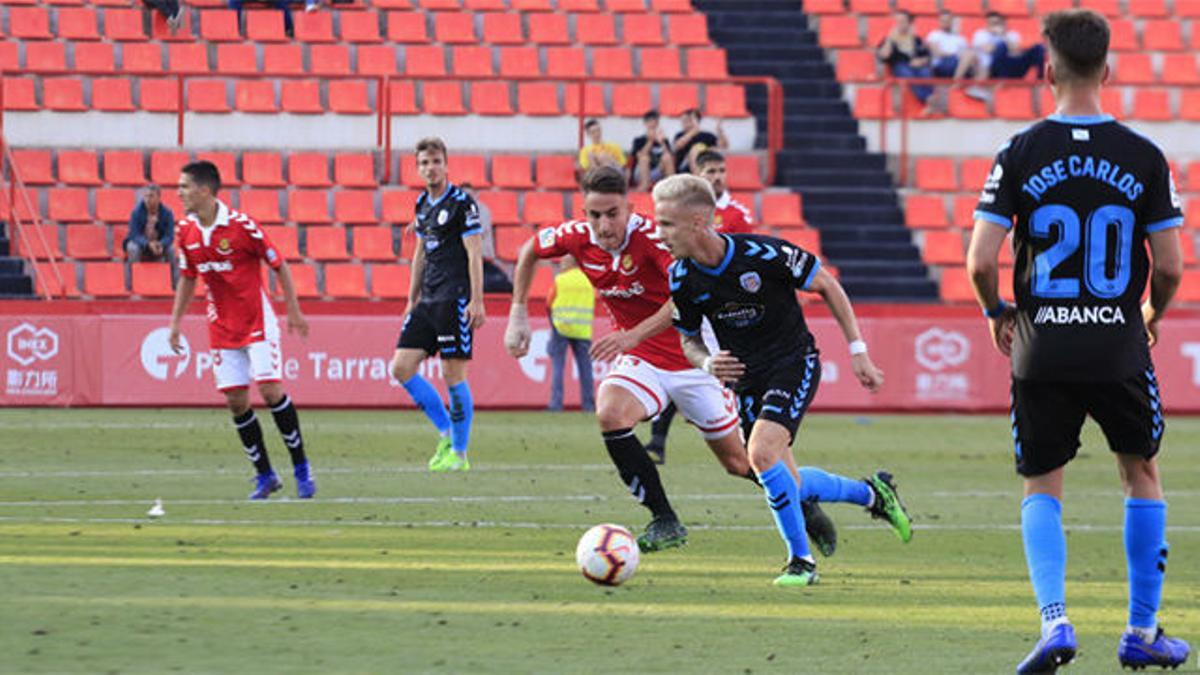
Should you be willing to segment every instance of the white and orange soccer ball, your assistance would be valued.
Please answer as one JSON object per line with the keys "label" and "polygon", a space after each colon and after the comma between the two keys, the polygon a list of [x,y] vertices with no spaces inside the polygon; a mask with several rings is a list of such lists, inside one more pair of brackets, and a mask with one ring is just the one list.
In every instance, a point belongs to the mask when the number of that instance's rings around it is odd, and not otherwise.
{"label": "white and orange soccer ball", "polygon": [[631,578],[636,570],[640,559],[640,550],[632,533],[622,526],[611,524],[602,524],[591,528],[580,538],[576,551],[576,561],[584,577],[599,585],[612,586],[619,585]]}

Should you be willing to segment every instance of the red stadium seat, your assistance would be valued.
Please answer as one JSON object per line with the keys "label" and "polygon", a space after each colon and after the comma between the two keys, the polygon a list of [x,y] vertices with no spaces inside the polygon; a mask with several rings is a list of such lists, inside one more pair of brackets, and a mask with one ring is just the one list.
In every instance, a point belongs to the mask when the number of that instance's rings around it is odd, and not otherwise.
{"label": "red stadium seat", "polygon": [[460,82],[432,81],[423,84],[423,107],[425,112],[429,114],[458,116],[467,114],[462,99],[462,87]]}
{"label": "red stadium seat", "polygon": [[943,228],[948,226],[945,203],[941,195],[926,195],[914,194],[908,196],[905,201],[905,216],[906,224],[912,228]]}
{"label": "red stadium seat", "polygon": [[873,81],[879,79],[878,62],[875,52],[871,50],[860,50],[844,49],[837,51],[836,73],[837,79],[841,82],[854,82]]}
{"label": "red stadium seat", "polygon": [[87,109],[83,99],[83,85],[82,80],[71,78],[47,78],[42,81],[43,91],[43,106],[50,110],[62,112],[80,112]]}
{"label": "red stadium seat", "polygon": [[143,41],[147,39],[142,20],[143,15],[141,9],[121,9],[111,8],[104,11],[105,37],[111,41]]}
{"label": "red stadium seat", "polygon": [[102,260],[109,260],[113,257],[108,243],[108,227],[101,225],[74,225],[66,228],[66,252],[68,257],[79,259]]}
{"label": "red stadium seat", "polygon": [[[613,114],[624,117],[635,117],[639,118],[647,111],[653,108],[651,90],[649,85],[643,84],[617,84],[612,86],[612,98]],[[678,107],[673,105],[664,96],[664,102],[673,108]],[[662,114],[671,115],[663,109]]]}
{"label": "red stadium seat", "polygon": [[941,158],[920,158],[915,161],[916,188],[927,191],[955,191],[959,188],[953,159]]}
{"label": "red stadium seat", "polygon": [[1174,118],[1170,98],[1170,94],[1167,90],[1159,89],[1139,89],[1134,92],[1134,103],[1132,117],[1135,119],[1151,121],[1169,121]]}
{"label": "red stadium seat", "polygon": [[619,13],[642,13],[647,11],[645,0],[605,0],[605,8],[608,12]]}
{"label": "red stadium seat", "polygon": [[365,261],[394,261],[397,257],[394,247],[392,227],[386,226],[382,227],[367,227],[357,228],[350,233],[353,240],[353,257]]}
{"label": "red stadium seat", "polygon": [[519,226],[504,226],[496,227],[494,231],[495,245],[497,256],[504,260],[512,261],[516,260],[522,247],[531,237],[532,231],[529,227]]}
{"label": "red stadium seat", "polygon": [[151,74],[157,74],[163,72],[163,65],[162,46],[157,43],[129,43],[122,46],[123,63],[122,70],[128,73]]}
{"label": "red stadium seat", "polygon": [[228,43],[217,45],[217,72],[222,74],[245,75],[259,72],[254,44],[246,43]]}
{"label": "red stadium seat", "polygon": [[445,49],[440,46],[410,46],[405,48],[405,74],[412,76],[437,76],[446,74],[445,61]]}
{"label": "red stadium seat", "polygon": [[98,167],[98,159],[94,150],[61,150],[58,154],[58,180],[69,185],[97,186],[101,184]]}
{"label": "red stadium seat", "polygon": [[95,192],[96,202],[96,220],[107,223],[127,223],[137,200],[135,191],[131,189],[100,189]]}
{"label": "red stadium seat", "polygon": [[998,87],[995,92],[993,104],[996,116],[1002,119],[1015,120],[1024,120],[1034,118],[1032,91],[1026,88],[1014,88]]}
{"label": "red stadium seat", "polygon": [[42,7],[10,7],[8,11],[9,25],[9,35],[20,40],[48,40],[53,38],[49,26],[49,14],[47,9]]}
{"label": "red stadium seat", "polygon": [[191,80],[186,83],[187,110],[191,112],[204,113],[226,113],[230,111],[227,98],[227,82],[223,80]]}
{"label": "red stadium seat", "polygon": [[84,293],[96,297],[124,297],[128,295],[125,285],[124,270],[124,264],[117,262],[87,262],[83,264],[84,278]]}
{"label": "red stadium seat", "polygon": [[115,112],[133,112],[131,81],[127,78],[98,78],[93,80],[92,107],[97,110]]}
{"label": "red stadium seat", "polygon": [[666,13],[681,13],[685,14],[694,12],[691,0],[650,0],[650,11]]}
{"label": "red stadium seat", "polygon": [[615,20],[612,14],[597,14],[581,14],[575,16],[575,41],[580,44],[592,46],[603,45],[617,45]]}
{"label": "red stadium seat", "polygon": [[399,82],[391,82],[389,92],[389,110],[392,115],[404,114],[403,115],[417,114],[416,97],[414,83],[411,81],[401,81]]}
{"label": "red stadium seat", "polygon": [[351,225],[377,224],[379,220],[375,212],[375,192],[371,190],[339,190],[334,193],[334,221],[341,223]]}
{"label": "red stadium seat", "polygon": [[[638,46],[655,46],[665,44],[663,36],[662,16],[656,13],[648,13],[644,14],[625,14],[622,19],[622,27],[623,43]],[[707,40],[698,42],[694,41],[688,41],[685,34],[683,42],[674,44],[707,44]],[[700,22],[704,20],[704,15],[697,13],[688,17],[699,17]],[[678,20],[684,15],[671,17]]]}
{"label": "red stadium seat", "polygon": [[549,82],[520,82],[518,86],[517,98],[518,104],[518,113],[523,115],[538,116],[558,116],[562,114],[562,110],[558,102],[558,88],[556,84]]}
{"label": "red stadium seat", "polygon": [[764,187],[760,172],[760,164],[758,158],[752,155],[730,155],[726,157],[727,175],[727,182],[730,189],[737,190],[760,190]]}
{"label": "red stadium seat", "polygon": [[567,16],[559,13],[547,13],[528,15],[529,41],[536,44],[547,45],[564,45],[571,44],[568,29]]}
{"label": "red stadium seat", "polygon": [[114,185],[143,186],[146,182],[142,151],[106,151],[103,160],[105,181]]}
{"label": "red stadium seat", "polygon": [[564,221],[564,196],[562,192],[556,191],[549,192],[528,192],[524,193],[523,218],[526,223],[537,225],[556,225]]}
{"label": "red stadium seat", "polygon": [[286,226],[263,226],[264,231],[278,252],[286,260],[290,261],[301,260],[303,257],[299,251],[298,234],[298,228]]}
{"label": "red stadium seat", "polygon": [[1196,56],[1191,51],[1177,54],[1163,54],[1162,73],[1162,81],[1167,84],[1180,85],[1191,85],[1200,84],[1200,73],[1197,69]]}
{"label": "red stadium seat", "polygon": [[978,194],[970,194],[968,195],[959,195],[954,198],[952,214],[951,226],[965,229],[969,229],[973,227],[974,219],[974,212],[976,208],[978,200]]}
{"label": "red stadium seat", "polygon": [[420,192],[409,190],[387,190],[382,193],[382,219],[384,223],[401,226],[406,226],[415,220],[415,204]]}
{"label": "red stadium seat", "polygon": [[[660,85],[659,90],[660,103],[659,108],[662,115],[672,117],[680,115],[687,110],[699,108],[700,104],[699,93],[697,86],[692,84],[685,83],[683,84],[668,84]],[[718,106],[725,105],[717,95],[713,103]],[[709,112],[709,114],[715,115],[716,113]]]}
{"label": "red stadium seat", "polygon": [[[516,11],[527,12],[548,12],[553,11],[556,7],[552,0],[510,0],[510,8]],[[560,9],[565,9],[565,7],[557,7]]]}
{"label": "red stadium seat", "polygon": [[770,192],[762,195],[762,220],[765,225],[780,227],[797,227],[805,225],[805,221],[803,217],[800,195],[792,192]]}
{"label": "red stadium seat", "polygon": [[58,17],[57,36],[61,39],[77,41],[100,40],[100,35],[97,29],[96,13],[93,9],[89,8],[62,8],[57,11]]}
{"label": "red stadium seat", "polygon": [[52,169],[52,156],[50,150],[13,150],[12,153],[14,162],[24,183],[28,185],[50,185],[56,182]]}
{"label": "red stadium seat", "polygon": [[[409,187],[423,189],[425,185],[424,181],[420,176],[417,171],[415,156],[410,153],[405,153],[400,156],[400,183]],[[450,180],[458,180],[455,176]]]}
{"label": "red stadium seat", "polygon": [[386,15],[388,41],[397,43],[414,44],[429,43],[425,14],[421,12],[403,12],[391,11]]}
{"label": "red stadium seat", "polygon": [[[48,263],[38,263],[34,262],[32,271],[38,293],[48,293],[55,297],[76,297],[80,295],[76,279],[76,266],[71,263],[64,263],[54,266]],[[57,275],[55,269],[59,270]]]}
{"label": "red stadium seat", "polygon": [[[583,114],[587,116],[602,116],[607,114],[604,98],[604,91],[602,85],[588,84],[583,87],[584,100],[583,105]],[[574,116],[579,115],[579,102],[580,89],[579,85],[567,84],[564,89],[564,107],[566,114]]]}
{"label": "red stadium seat", "polygon": [[1136,30],[1133,22],[1125,19],[1109,18],[1110,30],[1110,50],[1124,52],[1131,51],[1137,51],[1139,47]]}
{"label": "red stadium seat", "polygon": [[108,43],[76,43],[75,48],[75,71],[81,73],[115,73],[115,55],[113,45]]}
{"label": "red stadium seat", "polygon": [[1158,18],[1170,16],[1169,15],[1165,0],[1136,0],[1138,1],[1128,3],[1129,11],[1132,16],[1142,18]]}
{"label": "red stadium seat", "polygon": [[723,118],[747,118],[750,114],[746,106],[745,89],[740,85],[731,85],[709,84],[705,88],[705,114],[712,117]]}
{"label": "red stadium seat", "polygon": [[[949,92],[948,101],[948,112],[951,117],[959,119],[987,119],[991,117],[986,103],[966,95],[962,90],[954,89]],[[903,91],[907,101],[911,101],[915,104],[920,105],[908,88]]]}
{"label": "red stadium seat", "polygon": [[1128,53],[1120,55],[1113,73],[1115,81],[1121,83],[1134,83],[1143,84],[1152,83],[1156,80],[1150,53]]}
{"label": "red stadium seat", "polygon": [[471,94],[471,109],[475,114],[498,116],[509,116],[514,114],[510,99],[509,83],[505,82],[472,82],[470,86]]}
{"label": "red stadium seat", "polygon": [[[346,75],[351,73],[349,50],[348,46],[339,44],[314,44],[309,47],[310,59],[310,72],[315,75],[328,76]],[[331,96],[330,101],[332,106],[334,101]]]}
{"label": "red stadium seat", "polygon": [[3,78],[3,88],[4,110],[20,110],[35,111],[39,109],[35,96],[34,80],[30,78]]}
{"label": "red stadium seat", "polygon": [[168,46],[168,59],[169,69],[172,73],[193,74],[205,74],[209,72],[209,68],[207,47],[200,43],[173,43]]}
{"label": "red stadium seat", "polygon": [[627,47],[597,47],[592,50],[592,75],[599,79],[628,79],[633,76],[632,55],[632,50]]}
{"label": "red stadium seat", "polygon": [[302,152],[291,154],[288,161],[288,177],[290,185],[302,187],[330,187],[332,184],[329,177],[328,166],[328,158],[324,153],[316,152]]}
{"label": "red stadium seat", "polygon": [[547,55],[546,64],[547,62],[546,74],[552,78],[562,78],[583,77],[588,74],[587,70],[584,49],[577,47],[550,47],[545,50]]}
{"label": "red stadium seat", "polygon": [[25,44],[26,68],[33,70],[63,72],[67,71],[65,45],[58,42],[30,42]]}
{"label": "red stadium seat", "polygon": [[319,114],[325,111],[320,102],[320,84],[314,80],[284,80],[281,85],[281,106],[283,111],[300,114]]}
{"label": "red stadium seat", "polygon": [[839,16],[835,15],[821,16],[818,28],[820,46],[827,48],[856,48],[862,46],[862,41],[860,35],[858,17],[854,15]]}
{"label": "red stadium seat", "polygon": [[472,45],[469,46],[455,46],[452,50],[452,58],[453,66],[452,71],[455,75],[492,77],[495,73],[492,61],[492,47]]}
{"label": "red stadium seat", "polygon": [[641,60],[639,73],[641,77],[649,79],[677,79],[682,77],[682,72],[679,50],[674,48],[645,48],[640,50]]}
{"label": "red stadium seat", "polygon": [[191,12],[184,11],[178,29],[173,33],[167,21],[161,14],[155,12],[151,18],[151,40],[167,42],[180,41],[190,41],[195,39],[195,33],[193,29]]}
{"label": "red stadium seat", "polygon": [[538,77],[541,73],[539,56],[537,48],[529,47],[500,47],[499,52],[499,73],[502,78],[529,77]]}
{"label": "red stadium seat", "polygon": [[346,80],[333,80],[328,83],[329,99],[329,108],[332,113],[351,115],[365,115],[373,112],[369,102],[368,84],[364,81]]}
{"label": "red stadium seat", "polygon": [[498,12],[490,12],[483,15],[483,41],[490,44],[506,44],[511,45],[524,44],[525,40],[520,13]]}
{"label": "red stadium seat", "polygon": [[687,75],[694,79],[720,79],[728,77],[727,55],[724,49],[714,48],[694,48],[687,50]]}
{"label": "red stadium seat", "polygon": [[236,168],[236,158],[234,154],[230,152],[211,152],[198,152],[196,158],[198,160],[208,161],[212,163],[217,167],[221,181],[222,188],[228,188],[240,186],[240,182]]}
{"label": "red stadium seat", "polygon": [[486,162],[484,156],[474,155],[463,155],[453,154],[448,161],[448,171],[453,182],[457,184],[470,184],[477,188],[485,188],[491,185],[487,177]]}
{"label": "red stadium seat", "polygon": [[398,73],[395,48],[390,45],[362,45],[357,48],[357,65],[356,72],[360,74],[390,76]]}
{"label": "red stadium seat", "polygon": [[340,37],[342,41],[361,44],[376,43],[381,42],[381,33],[378,13],[373,11],[364,12],[343,12],[339,13],[340,27]]}
{"label": "red stadium seat", "polygon": [[269,44],[263,46],[263,72],[267,74],[299,74],[304,73],[302,47],[296,44]]}
{"label": "red stadium seat", "polygon": [[[333,32],[333,17],[331,12],[307,12],[302,15],[298,15],[295,20],[295,32],[296,38],[305,43],[332,43],[337,41]],[[367,13],[373,16],[375,13]],[[284,40],[288,40],[285,34]]]}
{"label": "red stadium seat", "polygon": [[469,12],[438,12],[434,14],[435,41],[446,44],[473,44],[478,41],[474,26],[474,15]]}
{"label": "red stadium seat", "polygon": [[[245,19],[245,28],[246,38],[251,41],[263,43],[280,42],[287,42],[290,38],[285,34],[282,13],[273,9],[261,9],[246,12]],[[297,38],[302,35],[301,31],[297,30]]]}
{"label": "red stadium seat", "polygon": [[347,264],[325,264],[325,291],[328,296],[345,299],[364,299],[368,297],[365,280],[365,271],[362,265],[351,263]]}
{"label": "red stadium seat", "polygon": [[374,160],[371,153],[340,153],[335,156],[334,164],[335,170],[335,183],[342,187],[357,187],[370,188],[377,187],[378,183],[375,177]]}
{"label": "red stadium seat", "polygon": [[235,84],[235,102],[234,109],[241,112],[270,114],[277,113],[279,109],[276,103],[274,85],[271,81],[253,80],[237,80]]}
{"label": "red stadium seat", "polygon": [[572,190],[577,189],[578,185],[575,174],[575,160],[573,156],[561,155],[543,155],[536,158],[536,168],[537,184],[539,188],[553,190]]}
{"label": "red stadium seat", "polygon": [[849,8],[852,13],[863,14],[887,14],[891,12],[890,3],[886,0],[850,0],[850,4]]}
{"label": "red stadium seat", "polygon": [[[280,200],[278,191],[269,189],[261,189],[259,190],[243,190],[240,194],[240,206],[239,210],[248,215],[257,222],[261,224],[276,224],[283,223],[284,219],[280,212]],[[245,176],[247,184],[250,177]]]}
{"label": "red stadium seat", "polygon": [[706,15],[698,12],[682,14],[672,14],[667,16],[668,34],[670,44],[678,46],[707,46],[711,44],[709,37]]}
{"label": "red stadium seat", "polygon": [[153,297],[168,298],[174,295],[172,284],[170,263],[162,262],[142,262],[131,265],[132,275],[132,292],[136,295],[144,297]]}
{"label": "red stadium seat", "polygon": [[211,42],[232,41],[238,41],[242,39],[239,30],[236,11],[227,9],[209,9],[200,13],[200,35],[203,40]]}
{"label": "red stadium seat", "polygon": [[411,281],[411,270],[409,266],[397,264],[374,264],[371,268],[371,294],[375,297],[390,299],[402,299],[408,297]]}
{"label": "red stadium seat", "polygon": [[599,0],[558,0],[556,4],[556,10],[568,12],[596,12],[600,11]]}
{"label": "red stadium seat", "polygon": [[962,178],[961,187],[966,190],[977,192],[982,191],[985,180],[992,170],[994,159],[987,157],[980,158],[969,158],[962,161],[961,168]]}
{"label": "red stadium seat", "polygon": [[329,214],[328,193],[324,190],[290,190],[288,194],[288,221],[307,225],[312,224],[330,224],[332,221]]}
{"label": "red stadium seat", "polygon": [[[1142,29],[1143,45],[1146,50],[1153,51],[1180,51],[1185,49],[1180,22],[1176,20],[1149,20],[1143,23]],[[1131,7],[1139,5],[1139,3],[1131,3]]]}
{"label": "red stadium seat", "polygon": [[517,192],[505,190],[491,190],[478,193],[480,202],[486,205],[491,214],[492,222],[497,225],[513,225],[521,223],[518,207]]}
{"label": "red stadium seat", "polygon": [[310,265],[302,263],[296,263],[288,265],[290,274],[291,274],[297,295],[301,298],[317,298],[321,295],[318,289],[316,269]]}
{"label": "red stadium seat", "polygon": [[530,160],[528,156],[494,155],[492,159],[492,182],[497,188],[530,189],[534,187]]}
{"label": "red stadium seat", "polygon": [[279,153],[269,151],[267,152],[245,152],[242,157],[243,179],[246,184],[255,187],[283,187],[287,184],[282,175],[282,159]]}
{"label": "red stadium seat", "polygon": [[305,231],[306,243],[306,257],[316,260],[345,260],[349,258],[346,243],[345,229],[337,227],[307,227]]}
{"label": "red stadium seat", "polygon": [[48,259],[51,254],[58,259],[63,257],[59,233],[60,227],[56,224],[49,224],[35,225],[27,223],[16,233],[17,256],[39,259]]}
{"label": "red stadium seat", "polygon": [[168,186],[177,184],[183,166],[190,161],[187,152],[163,151],[155,151],[151,156],[151,179],[155,184]]}
{"label": "red stadium seat", "polygon": [[927,263],[941,265],[965,265],[965,244],[961,230],[954,229],[943,231],[929,231],[924,234],[924,244],[922,248],[922,257]]}

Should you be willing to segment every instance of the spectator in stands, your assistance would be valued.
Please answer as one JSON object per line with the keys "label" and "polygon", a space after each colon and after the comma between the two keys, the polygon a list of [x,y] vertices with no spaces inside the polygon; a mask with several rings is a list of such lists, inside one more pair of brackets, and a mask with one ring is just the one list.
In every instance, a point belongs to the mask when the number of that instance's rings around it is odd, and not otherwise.
{"label": "spectator in stands", "polygon": [[720,233],[754,233],[754,224],[752,211],[732,197],[727,188],[726,177],[727,173],[725,157],[719,151],[708,149],[697,155],[693,172],[710,183],[717,198],[714,219],[715,230]]}
{"label": "spectator in stands", "polygon": [[128,263],[162,261],[171,263],[173,278],[175,260],[171,248],[174,235],[176,222],[174,214],[161,200],[160,188],[156,185],[148,185],[143,190],[142,198],[131,213],[129,221],[129,230],[123,244]]}
{"label": "spectator in stands", "polygon": [[[931,68],[933,77],[959,80],[974,76],[980,80],[987,75],[977,68],[975,52],[969,48],[966,38],[957,32],[954,17],[950,12],[943,10],[938,14],[938,28],[930,32],[925,39],[932,59]],[[944,113],[948,108],[948,90],[944,87],[938,87],[928,102],[929,113]]]}
{"label": "spectator in stands", "polygon": [[178,31],[182,23],[184,9],[181,0],[143,0],[144,4],[158,11],[166,20],[168,26],[172,34]]}
{"label": "spectator in stands", "polygon": [[481,228],[481,251],[483,259],[484,287],[485,292],[511,293],[512,289],[511,281],[501,262],[497,260],[492,216],[486,204],[478,198],[478,194],[471,183],[465,182],[458,186],[474,200],[478,211]]}
{"label": "spectator in stands", "polygon": [[699,109],[690,109],[683,112],[681,118],[682,130],[674,136],[673,141],[675,167],[676,173],[690,173],[696,156],[707,148],[728,149],[728,141],[724,133],[722,123],[718,120],[715,134],[701,129],[700,124],[702,117]]}
{"label": "spectator in stands", "polygon": [[1033,68],[1037,77],[1041,80],[1045,54],[1045,46],[1038,43],[1022,50],[1021,37],[1017,32],[1009,30],[1004,16],[996,12],[989,12],[986,17],[986,25],[974,33],[972,44],[980,69],[990,77],[996,79],[1021,79]]}
{"label": "spectator in stands", "polygon": [[631,152],[633,159],[632,181],[639,191],[648,191],[654,183],[661,179],[674,174],[674,159],[671,149],[671,144],[660,124],[660,116],[658,110],[650,110],[642,116],[646,134],[637,137],[633,140]]}
{"label": "spectator in stands", "polygon": [[[281,10],[283,14],[285,34],[289,37],[294,37],[294,21],[289,4],[289,0],[266,0],[267,3],[273,5]],[[239,24],[240,25],[242,21],[242,13],[245,0],[228,0],[229,7],[237,11]],[[306,0],[305,5],[305,9],[306,13],[319,9],[321,0]]]}
{"label": "spectator in stands", "polygon": [[595,292],[589,280],[578,267],[573,257],[565,255],[547,301],[547,305],[551,320],[551,335],[547,350],[552,365],[551,394],[548,410],[559,411],[563,409],[563,392],[567,347],[574,355],[581,388],[581,410],[587,411],[595,410],[594,395],[593,368],[590,353],[594,313]]}
{"label": "spectator in stands", "polygon": [[623,150],[615,143],[604,140],[601,125],[597,119],[588,119],[585,123],[584,130],[589,142],[580,149],[577,162],[581,174],[593,166],[609,165],[625,172],[627,160]]}
{"label": "spectator in stands", "polygon": [[[925,43],[913,30],[912,15],[909,11],[899,11],[896,15],[893,27],[877,47],[877,56],[888,68],[892,76],[899,78],[927,78],[932,77],[930,52]],[[933,87],[928,85],[911,85],[910,89],[916,98],[923,103],[928,102],[933,93]]]}

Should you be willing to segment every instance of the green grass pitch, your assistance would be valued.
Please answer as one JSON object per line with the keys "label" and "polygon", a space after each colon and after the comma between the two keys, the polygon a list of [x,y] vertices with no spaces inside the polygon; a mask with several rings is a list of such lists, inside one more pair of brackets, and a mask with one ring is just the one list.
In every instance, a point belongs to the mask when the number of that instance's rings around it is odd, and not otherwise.
{"label": "green grass pitch", "polygon": [[[610,466],[592,418],[584,414],[478,413],[469,475],[430,475],[423,470],[435,436],[417,413],[300,411],[321,492],[313,502],[295,501],[287,456],[268,416],[260,410],[273,460],[287,477],[285,491],[267,503],[246,503],[250,471],[225,412],[214,410],[0,410],[0,673],[609,673],[1010,673],[1032,644],[1039,625],[1018,535],[1020,482],[1012,470],[1007,417],[812,415],[800,431],[799,461],[857,477],[883,467],[894,472],[918,530],[907,547],[854,506],[829,506],[842,534],[837,555],[819,562],[822,584],[807,590],[780,590],[770,585],[785,556],[763,498],[749,482],[725,476],[692,429],[676,423],[663,475],[677,509],[693,533],[686,548],[646,555],[632,581],[614,590],[591,585],[574,568],[573,546],[587,526],[607,521],[641,529],[648,515],[630,499]],[[1069,469],[1064,514],[1069,533],[1068,610],[1079,631],[1082,652],[1069,673],[1118,673],[1114,649],[1126,620],[1125,563],[1121,535],[1123,507],[1114,463],[1090,424],[1081,455]],[[1173,633],[1200,644],[1200,419],[1170,418],[1162,464],[1169,502],[1170,564],[1160,621]],[[161,496],[168,515],[155,522],[145,512]]]}

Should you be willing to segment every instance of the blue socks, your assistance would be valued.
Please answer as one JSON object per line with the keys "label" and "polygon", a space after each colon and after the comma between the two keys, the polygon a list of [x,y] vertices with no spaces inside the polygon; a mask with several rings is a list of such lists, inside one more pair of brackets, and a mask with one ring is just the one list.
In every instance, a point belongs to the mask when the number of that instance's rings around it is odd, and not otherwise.
{"label": "blue socks", "polygon": [[829,473],[816,467],[800,467],[798,470],[801,480],[799,491],[801,501],[815,500],[821,502],[848,502],[864,506],[869,504],[872,496],[870,487],[863,481],[849,479],[839,475]]}
{"label": "blue socks", "polygon": [[1041,612],[1044,630],[1052,624],[1066,618],[1065,601],[1066,539],[1062,528],[1061,505],[1057,498],[1046,494],[1031,494],[1023,500],[1021,511],[1022,531],[1025,553],[1030,577]]}
{"label": "blue socks", "polygon": [[460,455],[465,455],[467,451],[471,426],[473,417],[473,401],[468,382],[464,381],[449,387],[450,401],[451,438],[453,450]]}
{"label": "blue socks", "polygon": [[444,435],[451,429],[451,422],[439,393],[428,381],[419,374],[415,374],[411,379],[401,383],[418,407],[420,407],[440,433]]}
{"label": "blue socks", "polygon": [[793,475],[785,463],[781,460],[765,472],[758,474],[781,536],[787,544],[790,558],[811,558],[803,515],[800,505],[800,492]]}
{"label": "blue socks", "polygon": [[1152,632],[1157,625],[1156,614],[1160,604],[1168,548],[1165,540],[1166,506],[1164,501],[1133,498],[1127,498],[1125,504],[1124,540],[1128,567],[1130,627],[1148,629]]}

